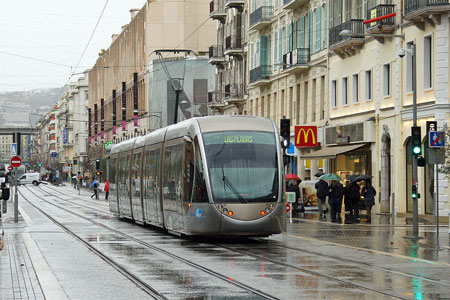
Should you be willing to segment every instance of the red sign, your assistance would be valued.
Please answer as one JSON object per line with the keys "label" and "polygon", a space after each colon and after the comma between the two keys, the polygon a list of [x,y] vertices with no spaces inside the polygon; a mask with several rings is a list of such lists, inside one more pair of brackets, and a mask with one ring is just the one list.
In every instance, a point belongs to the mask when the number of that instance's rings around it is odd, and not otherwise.
{"label": "red sign", "polygon": [[19,156],[16,156],[12,157],[10,161],[10,165],[15,168],[17,168],[21,166],[22,162],[21,158]]}
{"label": "red sign", "polygon": [[286,203],[286,212],[289,213],[291,209],[291,205],[288,203]]}
{"label": "red sign", "polygon": [[295,126],[295,146],[298,148],[312,147],[316,147],[320,146],[320,145],[317,139],[317,126]]}
{"label": "red sign", "polygon": [[13,167],[12,166],[8,166],[7,170],[8,168],[8,171],[12,171]]}

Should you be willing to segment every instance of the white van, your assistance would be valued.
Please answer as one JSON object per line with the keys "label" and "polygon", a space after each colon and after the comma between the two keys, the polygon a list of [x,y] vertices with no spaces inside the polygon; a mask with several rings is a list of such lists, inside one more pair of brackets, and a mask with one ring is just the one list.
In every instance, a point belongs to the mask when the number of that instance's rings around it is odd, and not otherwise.
{"label": "white van", "polygon": [[40,184],[40,173],[24,173],[19,179],[19,184],[32,184],[36,186]]}

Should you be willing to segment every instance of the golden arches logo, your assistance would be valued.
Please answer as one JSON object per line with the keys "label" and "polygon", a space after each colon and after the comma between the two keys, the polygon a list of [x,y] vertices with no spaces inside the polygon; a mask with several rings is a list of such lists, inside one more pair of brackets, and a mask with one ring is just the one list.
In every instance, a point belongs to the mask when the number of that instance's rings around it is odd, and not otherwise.
{"label": "golden arches logo", "polygon": [[312,140],[312,144],[316,145],[316,138],[314,132],[312,128],[309,128],[305,131],[304,127],[303,129],[302,127],[299,131],[297,138],[297,144],[300,144],[300,137],[303,132],[303,139],[305,144],[309,143],[308,142],[308,137],[311,132]]}

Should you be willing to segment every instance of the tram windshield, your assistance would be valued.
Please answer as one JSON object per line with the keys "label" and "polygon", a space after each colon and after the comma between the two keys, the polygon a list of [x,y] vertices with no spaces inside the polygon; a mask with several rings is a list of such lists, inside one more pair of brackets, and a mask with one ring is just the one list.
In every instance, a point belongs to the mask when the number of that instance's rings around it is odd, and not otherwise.
{"label": "tram windshield", "polygon": [[205,133],[203,136],[206,156],[214,202],[238,203],[265,202],[276,202],[278,194],[278,170],[276,141],[273,133],[246,131],[231,131],[223,132]]}

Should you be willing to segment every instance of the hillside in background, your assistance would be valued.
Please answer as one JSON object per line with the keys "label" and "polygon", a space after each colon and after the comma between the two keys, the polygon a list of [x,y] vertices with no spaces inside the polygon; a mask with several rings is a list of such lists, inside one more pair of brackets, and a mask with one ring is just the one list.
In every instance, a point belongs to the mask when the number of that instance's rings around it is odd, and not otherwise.
{"label": "hillside in background", "polygon": [[12,125],[27,126],[34,125],[41,116],[35,114],[45,114],[52,109],[54,105],[58,102],[66,88],[52,88],[50,89],[40,89],[27,91],[7,92],[0,92],[0,126]]}

